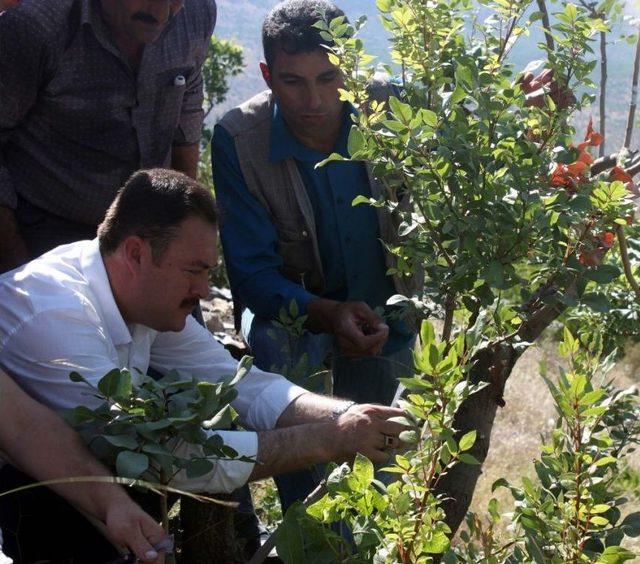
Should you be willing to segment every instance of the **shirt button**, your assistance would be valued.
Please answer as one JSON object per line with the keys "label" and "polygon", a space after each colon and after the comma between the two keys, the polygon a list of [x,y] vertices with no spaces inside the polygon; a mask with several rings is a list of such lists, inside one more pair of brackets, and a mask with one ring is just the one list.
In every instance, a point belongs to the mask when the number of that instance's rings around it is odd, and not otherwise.
{"label": "shirt button", "polygon": [[342,197],[338,197],[336,200],[337,204],[342,205],[344,203],[344,199]]}
{"label": "shirt button", "polygon": [[182,75],[177,75],[174,80],[174,86],[179,87],[185,86],[186,82],[186,80],[184,76]]}
{"label": "shirt button", "polygon": [[302,235],[304,238],[308,237],[308,232],[305,230],[302,231]]}

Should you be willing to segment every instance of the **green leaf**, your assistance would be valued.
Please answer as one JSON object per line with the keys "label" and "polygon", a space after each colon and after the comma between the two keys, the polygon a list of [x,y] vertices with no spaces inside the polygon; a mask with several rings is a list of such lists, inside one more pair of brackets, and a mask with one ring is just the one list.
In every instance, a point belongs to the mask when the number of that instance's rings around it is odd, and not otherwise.
{"label": "green leaf", "polygon": [[357,126],[353,125],[349,133],[348,140],[347,148],[349,153],[351,157],[357,156],[357,155],[365,146],[365,139],[363,134]]}
{"label": "green leaf", "polygon": [[89,384],[89,383],[82,375],[77,372],[74,371],[70,373],[69,378],[72,381],[78,383],[85,383]]}
{"label": "green leaf", "polygon": [[415,430],[408,430],[402,431],[399,435],[399,439],[404,443],[409,444],[413,444],[418,443],[419,439],[419,433]]}
{"label": "green leaf", "polygon": [[598,283],[605,284],[609,283],[617,279],[621,275],[621,271],[616,265],[605,264],[585,270],[585,277]]}
{"label": "green leaf", "polygon": [[149,459],[146,455],[130,451],[121,451],[116,458],[116,471],[119,476],[131,478],[138,478],[149,468]]}
{"label": "green leaf", "polygon": [[413,111],[410,105],[402,102],[394,96],[389,97],[389,106],[391,110],[397,119],[403,123],[408,124],[412,120],[413,116]]}
{"label": "green leaf", "polygon": [[353,465],[353,474],[361,485],[368,487],[374,478],[374,467],[372,462],[367,458],[359,453],[357,453]]}
{"label": "green leaf", "polygon": [[600,556],[597,561],[598,564],[618,564],[635,558],[635,553],[619,546],[612,546],[606,548]]}
{"label": "green leaf", "polygon": [[220,429],[229,429],[233,421],[234,414],[234,410],[230,405],[226,405],[216,414],[212,418],[208,420],[203,422],[202,427],[207,430]]}
{"label": "green leaf", "polygon": [[444,552],[448,549],[450,545],[450,541],[448,535],[443,531],[437,531],[432,534],[431,538],[427,538],[424,542],[423,546],[423,550],[427,553],[434,554],[440,554]]}
{"label": "green leaf", "polygon": [[640,512],[635,512],[626,516],[622,522],[620,526],[626,536],[632,537],[636,537],[640,536]]}
{"label": "green leaf", "polygon": [[361,204],[370,204],[376,200],[363,195],[357,195],[353,200],[351,205],[354,207]]}
{"label": "green leaf", "polygon": [[582,296],[580,302],[596,312],[603,313],[607,312],[612,308],[608,299],[604,294],[600,293],[587,293]]}
{"label": "green leaf", "polygon": [[136,449],[139,445],[135,438],[129,435],[101,435],[101,437],[114,446],[119,448],[123,448],[127,449],[132,450]]}
{"label": "green leaf", "polygon": [[430,345],[435,342],[435,330],[433,324],[427,320],[423,320],[421,325],[420,332],[420,342],[423,349],[426,349]]}
{"label": "green leaf", "polygon": [[472,465],[479,465],[481,464],[476,458],[471,455],[467,453],[463,453],[459,455],[459,460],[467,464]]}
{"label": "green leaf", "polygon": [[115,400],[129,398],[132,392],[132,384],[130,371],[125,370],[113,369],[102,378],[98,384],[98,388],[105,397]]}
{"label": "green leaf", "polygon": [[477,436],[476,430],[472,430],[464,435],[459,442],[459,447],[460,451],[465,451],[470,449],[475,443]]}
{"label": "green leaf", "polygon": [[186,472],[187,478],[191,479],[200,477],[205,475],[213,470],[214,466],[210,460],[201,458],[190,460],[186,467]]}

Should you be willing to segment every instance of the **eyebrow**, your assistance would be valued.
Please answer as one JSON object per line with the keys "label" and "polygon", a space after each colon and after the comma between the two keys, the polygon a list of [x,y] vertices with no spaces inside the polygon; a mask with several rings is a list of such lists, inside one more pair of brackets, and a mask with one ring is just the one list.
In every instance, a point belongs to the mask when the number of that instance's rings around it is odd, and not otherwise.
{"label": "eyebrow", "polygon": [[191,261],[191,265],[199,267],[203,269],[209,270],[209,269],[213,268],[212,266],[203,261],[199,260]]}

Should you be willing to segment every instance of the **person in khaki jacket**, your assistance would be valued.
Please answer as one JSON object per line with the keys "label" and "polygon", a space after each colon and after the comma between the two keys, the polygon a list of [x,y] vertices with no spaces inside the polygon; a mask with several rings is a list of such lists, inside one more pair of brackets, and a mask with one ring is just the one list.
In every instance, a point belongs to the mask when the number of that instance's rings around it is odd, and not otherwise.
{"label": "person in khaki jacket", "polygon": [[[347,140],[355,108],[341,101],[337,90],[343,86],[341,71],[329,62],[324,41],[314,26],[322,12],[328,20],[345,15],[337,6],[325,0],[290,0],[274,6],[265,19],[262,35],[265,61],[259,65],[268,89],[228,112],[216,126],[212,151],[214,181],[221,214],[221,238],[237,315],[242,312],[241,329],[259,368],[287,373],[304,358],[309,376],[331,356],[334,395],[354,400],[390,405],[397,388],[397,378],[412,373],[411,349],[415,336],[403,321],[388,321],[386,302],[395,293],[409,294],[405,282],[386,275],[391,263],[381,240],[390,241],[394,230],[387,215],[367,205],[351,206],[355,196],[377,197],[380,188],[365,162],[334,162],[322,167],[315,166],[334,151],[348,157]],[[316,483],[312,475],[304,472],[277,479],[283,508],[306,495]],[[295,301],[300,315],[305,315],[307,331],[296,343],[291,343],[284,331],[271,326],[281,308],[289,309],[290,301]]]}

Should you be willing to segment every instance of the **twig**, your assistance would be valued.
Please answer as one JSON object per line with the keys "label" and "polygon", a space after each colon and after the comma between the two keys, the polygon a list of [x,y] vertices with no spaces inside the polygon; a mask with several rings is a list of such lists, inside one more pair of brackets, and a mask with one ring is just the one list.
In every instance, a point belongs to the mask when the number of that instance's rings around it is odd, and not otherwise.
{"label": "twig", "polygon": [[640,71],[640,29],[639,27],[635,54],[634,67],[632,82],[631,97],[624,144],[624,148],[629,148],[631,142],[637,102],[638,92],[638,86]]}
{"label": "twig", "polygon": [[549,53],[553,53],[555,50],[554,40],[551,31],[551,27],[549,15],[546,4],[545,0],[537,0],[538,8],[542,15],[542,23],[545,35],[545,39]]}
{"label": "twig", "polygon": [[636,300],[640,303],[640,286],[634,276],[631,265],[629,260],[627,244],[623,226],[619,225],[617,227],[617,232],[622,262],[625,275],[636,296]]}
{"label": "twig", "polygon": [[601,157],[605,155],[606,131],[606,86],[608,75],[606,41],[606,32],[601,30],[600,34],[601,72],[599,105],[600,125],[600,133],[603,137],[603,140],[599,147],[599,156]]}

